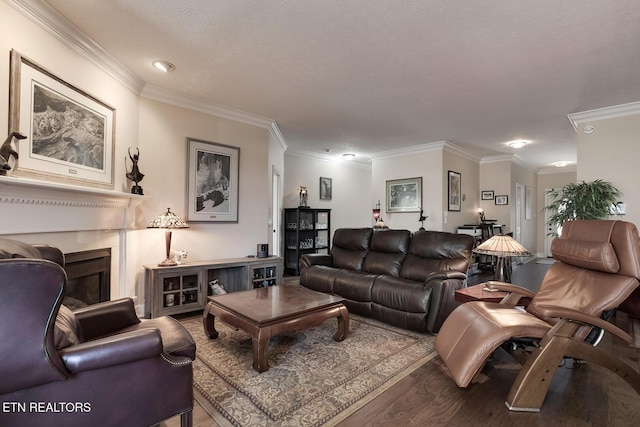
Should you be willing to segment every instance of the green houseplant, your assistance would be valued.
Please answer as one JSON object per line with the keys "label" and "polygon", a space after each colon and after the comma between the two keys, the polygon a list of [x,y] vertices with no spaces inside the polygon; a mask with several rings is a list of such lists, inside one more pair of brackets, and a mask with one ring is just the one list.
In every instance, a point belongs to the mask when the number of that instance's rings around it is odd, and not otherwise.
{"label": "green houseplant", "polygon": [[[608,182],[599,179],[591,182],[570,183],[559,189],[548,190],[547,195],[554,201],[544,208],[551,213],[547,223],[553,230],[557,230],[565,221],[569,221],[577,219],[604,219],[613,214],[613,208],[616,204],[622,195],[621,191]],[[548,234],[556,235],[555,231]]]}

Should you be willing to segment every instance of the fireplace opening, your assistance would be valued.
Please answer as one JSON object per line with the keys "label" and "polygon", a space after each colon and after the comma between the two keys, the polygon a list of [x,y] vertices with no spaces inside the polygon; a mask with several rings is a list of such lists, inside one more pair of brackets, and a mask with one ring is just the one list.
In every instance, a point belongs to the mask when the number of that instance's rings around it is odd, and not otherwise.
{"label": "fireplace opening", "polygon": [[79,308],[98,303],[110,300],[111,248],[105,248],[99,249],[65,254],[65,270],[67,274],[68,280],[65,296],[63,300],[63,304],[73,310]]}

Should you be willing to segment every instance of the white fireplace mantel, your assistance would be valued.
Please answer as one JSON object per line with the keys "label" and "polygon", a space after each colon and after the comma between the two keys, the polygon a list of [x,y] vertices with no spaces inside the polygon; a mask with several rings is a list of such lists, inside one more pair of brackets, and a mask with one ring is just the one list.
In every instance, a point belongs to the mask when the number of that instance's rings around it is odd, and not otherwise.
{"label": "white fireplace mantel", "polygon": [[131,228],[134,219],[128,212],[146,197],[143,196],[108,190],[6,176],[0,176],[0,234],[12,234],[101,230],[125,230]]}

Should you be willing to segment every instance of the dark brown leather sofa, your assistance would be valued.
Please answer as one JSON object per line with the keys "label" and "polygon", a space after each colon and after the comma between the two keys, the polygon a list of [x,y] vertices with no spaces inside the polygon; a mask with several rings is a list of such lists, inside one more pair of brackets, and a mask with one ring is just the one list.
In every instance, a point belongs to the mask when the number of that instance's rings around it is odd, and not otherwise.
{"label": "dark brown leather sofa", "polygon": [[136,315],[132,299],[128,298],[93,305],[73,312],[62,305],[67,280],[64,268],[64,255],[56,247],[31,245],[0,238],[0,408],[0,426],[149,426],[180,414],[182,427],[192,426],[193,388],[192,361],[195,357],[195,342],[180,323],[169,317],[140,321]]}
{"label": "dark brown leather sofa", "polygon": [[370,228],[350,229],[336,229],[330,254],[304,254],[300,261],[300,285],[314,290],[338,295],[346,299],[345,304],[350,312],[377,319],[389,324],[416,331],[436,333],[448,315],[457,305],[454,299],[454,291],[464,286],[473,245],[472,236],[432,231],[420,231],[413,234],[407,230],[374,230]]}

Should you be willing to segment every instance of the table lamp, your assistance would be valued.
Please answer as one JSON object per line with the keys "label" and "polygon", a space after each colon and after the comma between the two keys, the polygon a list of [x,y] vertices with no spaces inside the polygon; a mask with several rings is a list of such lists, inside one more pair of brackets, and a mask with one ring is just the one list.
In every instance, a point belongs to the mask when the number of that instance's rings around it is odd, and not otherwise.
{"label": "table lamp", "polygon": [[157,265],[161,267],[172,266],[178,265],[176,261],[171,259],[170,254],[171,240],[172,234],[171,229],[178,228],[189,228],[188,224],[178,216],[170,211],[169,207],[166,212],[160,215],[148,224],[147,228],[160,228],[169,229],[165,232],[166,252],[166,259]]}
{"label": "table lamp", "polygon": [[496,235],[486,240],[472,251],[479,254],[494,256],[497,257],[494,274],[494,280],[510,283],[511,277],[511,264],[507,262],[509,257],[518,256],[531,256],[530,252],[514,239],[510,236],[506,235]]}

